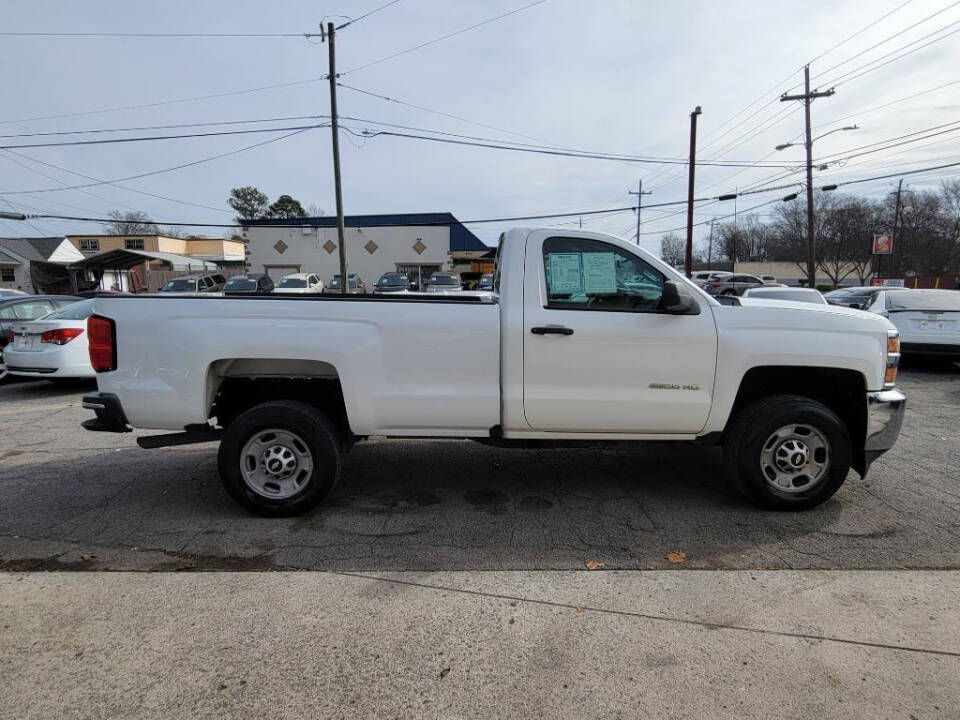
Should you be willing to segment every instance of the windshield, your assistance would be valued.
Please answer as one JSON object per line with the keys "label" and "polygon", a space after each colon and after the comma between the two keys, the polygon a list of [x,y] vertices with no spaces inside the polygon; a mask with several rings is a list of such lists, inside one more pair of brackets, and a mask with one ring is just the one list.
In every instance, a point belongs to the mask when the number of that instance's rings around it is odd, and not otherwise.
{"label": "windshield", "polygon": [[281,279],[278,285],[279,288],[306,288],[307,284],[306,280],[301,278],[286,277]]}
{"label": "windshield", "polygon": [[175,279],[167,282],[162,288],[161,292],[189,292],[196,291],[197,285],[197,281],[194,279]]}
{"label": "windshield", "polygon": [[378,282],[378,286],[395,285],[407,285],[408,283],[406,276],[395,274],[388,274],[381,277]]}
{"label": "windshield", "polygon": [[256,281],[250,278],[242,277],[235,277],[227,281],[224,287],[224,291],[256,290]]}
{"label": "windshield", "polygon": [[41,319],[48,320],[85,320],[93,314],[94,300],[88,299],[71,304],[61,309],[43,316]]}
{"label": "windshield", "polygon": [[[330,284],[330,288],[341,288],[341,280],[339,275],[332,277]],[[357,283],[355,277],[349,275],[349,288],[356,288]]]}
{"label": "windshield", "polygon": [[460,283],[454,276],[448,275],[433,275],[430,281],[430,284],[437,285],[456,285]]}
{"label": "windshield", "polygon": [[493,274],[487,274],[482,277],[479,284],[481,288],[492,288],[493,284]]}
{"label": "windshield", "polygon": [[887,291],[886,304],[887,310],[926,311],[960,311],[960,292],[948,290],[900,290],[900,291]]}

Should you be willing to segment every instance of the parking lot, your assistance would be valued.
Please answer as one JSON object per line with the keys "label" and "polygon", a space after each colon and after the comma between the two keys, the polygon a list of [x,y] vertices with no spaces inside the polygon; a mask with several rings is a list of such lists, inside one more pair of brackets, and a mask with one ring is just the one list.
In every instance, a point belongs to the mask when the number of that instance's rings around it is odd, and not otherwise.
{"label": "parking lot", "polygon": [[960,367],[946,364],[908,364],[901,373],[901,386],[909,394],[908,413],[899,444],[876,464],[865,482],[853,474],[835,498],[815,510],[797,514],[759,511],[724,488],[718,448],[663,444],[612,450],[498,450],[467,441],[401,441],[374,439],[357,445],[348,456],[344,477],[326,505],[312,515],[282,521],[252,517],[235,505],[219,484],[214,443],[143,451],[135,443],[135,434],[88,433],[79,424],[90,415],[79,403],[86,386],[59,387],[46,382],[13,383],[0,387],[0,450],[3,496],[0,506],[0,568],[10,570],[50,569],[239,570],[310,569],[366,570],[577,569],[595,561],[612,570],[675,567],[665,557],[676,550],[685,553],[684,567],[718,569],[865,568],[955,568],[960,566],[960,472],[957,468],[957,429],[960,424]]}

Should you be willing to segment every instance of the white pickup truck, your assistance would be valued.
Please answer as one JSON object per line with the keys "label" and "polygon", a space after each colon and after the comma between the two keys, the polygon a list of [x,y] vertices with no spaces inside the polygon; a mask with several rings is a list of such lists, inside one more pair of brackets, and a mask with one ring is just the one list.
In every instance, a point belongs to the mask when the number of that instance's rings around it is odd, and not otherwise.
{"label": "white pickup truck", "polygon": [[91,360],[98,375],[98,392],[83,399],[97,415],[83,424],[90,430],[124,432],[132,428],[165,429],[178,432],[137,438],[143,448],[220,439],[219,470],[229,495],[252,512],[276,517],[301,513],[320,504],[340,477],[343,452],[367,436],[467,438],[501,447],[539,447],[667,440],[722,444],[728,480],[744,495],[765,507],[798,510],[818,505],[836,492],[852,467],[863,477],[872,461],[896,442],[905,408],[905,397],[895,386],[900,344],[895,326],[882,317],[850,308],[731,298],[723,305],[660,260],[617,238],[584,231],[515,229],[500,237],[493,293],[485,297],[446,295],[420,296],[158,295],[98,297],[88,327]]}

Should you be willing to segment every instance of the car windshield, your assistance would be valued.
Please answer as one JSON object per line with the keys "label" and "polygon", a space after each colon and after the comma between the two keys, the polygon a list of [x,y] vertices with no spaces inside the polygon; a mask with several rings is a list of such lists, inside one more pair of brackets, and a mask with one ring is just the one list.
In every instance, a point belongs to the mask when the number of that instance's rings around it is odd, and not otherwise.
{"label": "car windshield", "polygon": [[[341,279],[339,275],[332,277],[330,284],[330,288],[341,288]],[[349,275],[349,288],[356,288],[357,283],[355,277]]]}
{"label": "car windshield", "polygon": [[227,281],[224,287],[224,291],[237,291],[252,290],[256,289],[256,282],[254,279],[245,277],[234,277]]}
{"label": "car windshield", "polygon": [[307,288],[307,283],[305,279],[292,277],[285,277],[280,280],[278,287],[281,288]]}
{"label": "car windshield", "polygon": [[161,291],[164,292],[188,292],[195,291],[197,287],[197,281],[194,279],[175,279],[167,282],[163,287]]}
{"label": "car windshield", "polygon": [[389,274],[381,277],[378,282],[378,286],[397,285],[407,285],[408,281],[406,277],[398,274]]}
{"label": "car windshield", "polygon": [[900,290],[900,291],[887,291],[886,304],[887,310],[902,311],[960,311],[960,292],[949,290]]}
{"label": "car windshield", "polygon": [[93,314],[94,300],[89,299],[69,304],[65,307],[45,315],[40,319],[47,320],[85,320]]}
{"label": "car windshield", "polygon": [[459,284],[457,279],[453,276],[449,275],[433,275],[430,281],[430,284],[439,285],[455,285]]}

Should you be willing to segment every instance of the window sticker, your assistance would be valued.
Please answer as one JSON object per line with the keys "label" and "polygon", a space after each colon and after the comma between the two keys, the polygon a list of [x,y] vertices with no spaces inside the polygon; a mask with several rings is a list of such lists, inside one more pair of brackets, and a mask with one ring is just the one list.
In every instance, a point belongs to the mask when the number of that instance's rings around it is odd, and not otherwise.
{"label": "window sticker", "polygon": [[548,258],[550,277],[550,293],[571,293],[581,291],[583,286],[582,279],[580,253],[550,253]]}
{"label": "window sticker", "polygon": [[584,290],[587,294],[617,294],[617,282],[615,253],[609,252],[586,252],[582,254]]}

